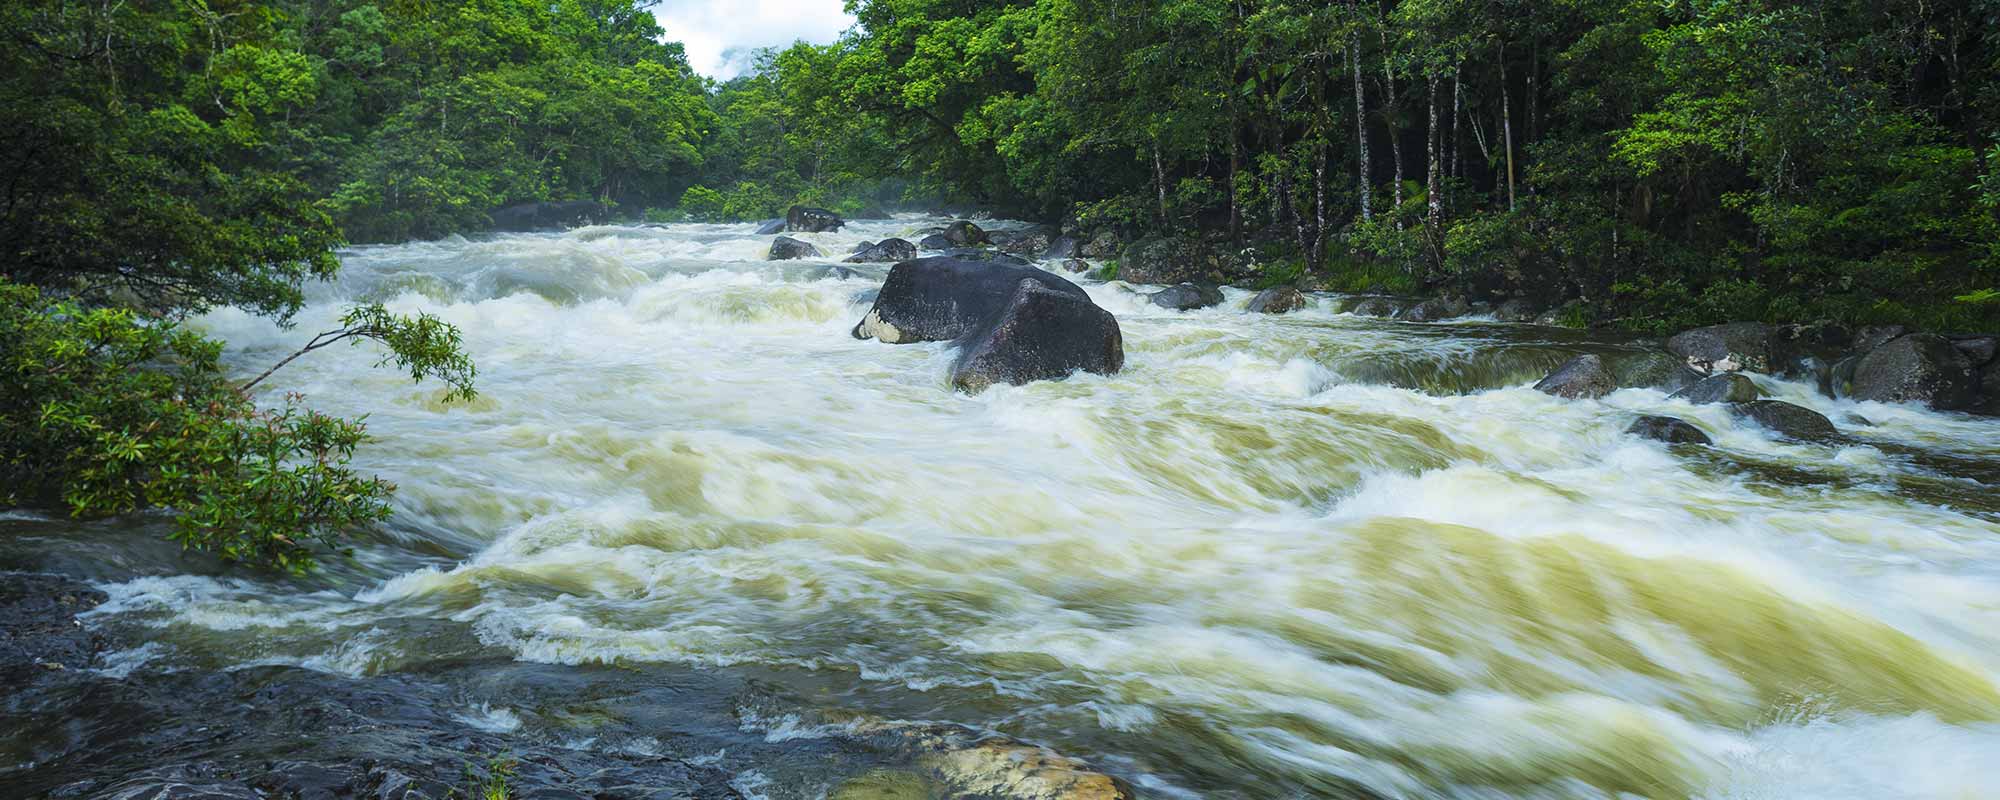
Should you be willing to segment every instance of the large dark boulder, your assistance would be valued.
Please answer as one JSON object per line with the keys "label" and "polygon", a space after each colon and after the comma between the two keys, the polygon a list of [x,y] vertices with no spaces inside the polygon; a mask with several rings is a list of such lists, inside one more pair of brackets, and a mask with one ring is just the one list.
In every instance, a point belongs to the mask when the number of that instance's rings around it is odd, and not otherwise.
{"label": "large dark boulder", "polygon": [[949,250],[959,246],[949,238],[940,233],[934,233],[923,236],[916,245],[922,250],[935,251]]}
{"label": "large dark boulder", "polygon": [[1629,434],[1672,444],[1712,444],[1711,439],[1697,427],[1683,420],[1671,417],[1646,415],[1635,420],[1625,431]]}
{"label": "large dark boulder", "polygon": [[1652,388],[1671,393],[1680,392],[1706,377],[1690,368],[1678,358],[1661,351],[1647,351],[1634,354],[1622,354],[1608,363],[1618,386]]}
{"label": "large dark boulder", "polygon": [[1249,275],[1254,269],[1246,258],[1231,254],[1204,241],[1190,236],[1165,236],[1143,239],[1128,246],[1119,258],[1119,278],[1129,283],[1173,285],[1180,283],[1227,283]]}
{"label": "large dark boulder", "polygon": [[1086,299],[1050,287],[1043,281],[1025,277],[1017,283],[1004,308],[979,329],[958,342],[961,351],[951,370],[951,381],[958,390],[976,393],[996,383],[1021,384],[1032,381],[1063,378],[1079,370],[1105,375],[1117,373],[1123,366],[1122,334],[1113,315]]}
{"label": "large dark boulder", "polygon": [[775,219],[766,222],[759,226],[755,231],[755,235],[771,235],[786,232],[787,222],[785,219]]}
{"label": "large dark boulder", "polygon": [[1246,310],[1253,313],[1282,314],[1302,308],[1307,300],[1300,290],[1293,287],[1285,286],[1266,289],[1257,294],[1248,304]]}
{"label": "large dark boulder", "polygon": [[1606,368],[1601,358],[1594,354],[1585,354],[1570,359],[1534,385],[1535,389],[1551,395],[1572,399],[1602,397],[1618,388],[1612,375]]}
{"label": "large dark boulder", "polygon": [[1851,397],[1858,400],[1921,403],[1938,410],[1963,410],[1971,408],[1977,399],[1976,377],[1967,357],[1942,336],[1918,333],[1901,336],[1877,347],[1861,357],[1855,365],[1851,385]]}
{"label": "large dark boulder", "polygon": [[835,231],[844,226],[845,220],[836,213],[826,209],[798,206],[792,206],[786,213],[786,230],[792,232],[820,232]]}
{"label": "large dark boulder", "polygon": [[1778,400],[1756,400],[1750,402],[1733,404],[1729,408],[1734,415],[1751,421],[1789,438],[1812,440],[1826,440],[1837,436],[1837,429],[1825,416],[1804,407]]}
{"label": "large dark boulder", "polygon": [[1423,301],[1404,310],[1397,318],[1412,322],[1433,322],[1453,318],[1466,316],[1469,312],[1469,305],[1463,297],[1442,297]]}
{"label": "large dark boulder", "polygon": [[1787,338],[1774,326],[1753,322],[1738,322],[1693,329],[1667,339],[1666,349],[1685,360],[1689,366],[1705,373],[1733,372],[1743,370],[1770,374],[1787,361],[1785,357],[1791,353]]}
{"label": "large dark boulder", "polygon": [[525,203],[507,207],[491,212],[489,216],[495,231],[520,232],[569,228],[594,224],[609,218],[608,209],[600,203],[586,200]]}
{"label": "large dark boulder", "polygon": [[823,256],[822,252],[813,244],[786,236],[779,236],[774,239],[766,260],[787,260]]}
{"label": "large dark boulder", "polygon": [[888,344],[953,340],[979,329],[1007,306],[1021,280],[1033,280],[1056,292],[1067,294],[1088,303],[1088,295],[1073,282],[1036,268],[1005,263],[974,261],[950,257],[927,257],[895,264],[887,277],[873,307],[851,332],[857,339],[877,339]]}
{"label": "large dark boulder", "polygon": [[1670,395],[1670,399],[1681,399],[1697,405],[1723,403],[1742,403],[1757,400],[1764,395],[1748,377],[1735,373],[1724,373],[1706,377]]}
{"label": "large dark boulder", "polygon": [[885,263],[909,260],[917,257],[918,247],[902,238],[889,238],[859,250],[844,260],[851,263]]}
{"label": "large dark boulder", "polygon": [[988,233],[972,222],[964,220],[957,220],[947,225],[941,235],[954,245],[962,247],[984,244],[988,242]]}
{"label": "large dark boulder", "polygon": [[1219,289],[1213,286],[1182,283],[1152,294],[1149,299],[1155,306],[1182,311],[1203,308],[1221,304],[1223,297]]}

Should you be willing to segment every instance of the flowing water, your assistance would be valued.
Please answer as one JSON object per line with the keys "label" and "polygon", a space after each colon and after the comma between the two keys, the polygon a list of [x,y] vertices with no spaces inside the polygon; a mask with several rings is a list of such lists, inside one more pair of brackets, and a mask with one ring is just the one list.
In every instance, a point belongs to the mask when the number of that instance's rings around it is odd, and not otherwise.
{"label": "flowing water", "polygon": [[[958,395],[947,388],[948,344],[888,345],[848,337],[885,265],[830,275],[831,259],[770,263],[750,226],[676,224],[357,248],[289,332],[232,312],[205,319],[245,371],[279,358],[357,299],[433,313],[459,326],[479,366],[479,398],[456,406],[357,352],[319,352],[277,374],[268,393],[299,392],[328,412],[365,414],[377,440],[357,460],[400,485],[393,522],[306,586],[236,573],[151,575],[112,583],[105,617],[149,629],[156,642],[113,659],[125,669],[282,663],[359,675],[386,675],[480,652],[533,663],[752,675],[789,693],[794,706],[742,724],[770,742],[803,735],[799,707],[959,724],[1046,746],[1119,776],[1152,797],[1425,797],[1978,798],[2000,790],[2000,420],[1822,399],[1804,385],[1758,379],[1768,391],[1831,416],[1850,437],[1834,443],[1794,443],[1651,389],[1624,389],[1600,401],[1560,401],[1527,387],[1548,368],[1584,350],[1643,367],[1658,344],[1480,321],[1417,325],[1343,315],[1339,296],[1282,317],[1244,313],[1249,293],[1231,289],[1223,306],[1184,314],[1155,308],[1126,284],[1076,279],[1121,322],[1125,371]],[[1686,417],[1714,436],[1716,448],[1670,448],[1621,433],[1640,412]],[[583,725],[573,714],[502,696],[468,713],[467,725]],[[826,797],[825,776],[777,766],[744,785],[754,797]],[[935,222],[910,218],[803,236],[831,252]]]}

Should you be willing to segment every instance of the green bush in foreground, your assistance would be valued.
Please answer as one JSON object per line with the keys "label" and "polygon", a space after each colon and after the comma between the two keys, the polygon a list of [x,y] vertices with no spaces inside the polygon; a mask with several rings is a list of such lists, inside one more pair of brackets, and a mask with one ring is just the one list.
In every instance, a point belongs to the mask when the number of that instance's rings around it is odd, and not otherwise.
{"label": "green bush in foreground", "polygon": [[[304,574],[315,565],[315,545],[337,547],[342,533],[386,518],[392,484],[348,467],[355,447],[368,439],[363,424],[303,408],[294,394],[277,409],[259,409],[245,391],[271,371],[240,388],[227,378],[219,361],[223,345],[168,320],[147,318],[124,308],[88,308],[44,297],[38,290],[0,280],[0,488],[0,505],[65,506],[74,516],[94,517],[162,507],[177,511],[174,538],[187,548],[212,552],[224,559]],[[408,370],[414,378],[437,377],[451,385],[453,398],[471,398],[473,369],[461,350],[457,329],[425,314],[414,319],[394,317],[377,305],[351,309],[338,329],[322,333],[278,365],[335,342],[373,340],[389,348],[382,361]]]}

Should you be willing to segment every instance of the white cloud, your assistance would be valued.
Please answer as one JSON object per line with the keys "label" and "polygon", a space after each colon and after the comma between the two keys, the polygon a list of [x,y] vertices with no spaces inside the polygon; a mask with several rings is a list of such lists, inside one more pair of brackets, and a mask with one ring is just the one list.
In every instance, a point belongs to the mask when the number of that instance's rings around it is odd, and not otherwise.
{"label": "white cloud", "polygon": [[670,39],[683,43],[691,66],[698,72],[721,79],[733,77],[748,69],[753,49],[772,46],[783,47],[801,39],[817,43],[830,42],[854,22],[844,11],[841,0],[664,0],[651,10]]}

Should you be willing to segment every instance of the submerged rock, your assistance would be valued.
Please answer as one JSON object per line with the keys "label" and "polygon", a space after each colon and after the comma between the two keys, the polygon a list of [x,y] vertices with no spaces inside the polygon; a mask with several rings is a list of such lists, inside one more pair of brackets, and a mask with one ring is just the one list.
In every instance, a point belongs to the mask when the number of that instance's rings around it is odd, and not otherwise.
{"label": "submerged rock", "polygon": [[1390,301],[1384,298],[1367,298],[1360,301],[1347,310],[1351,315],[1384,318],[1392,317],[1396,311],[1395,305]]}
{"label": "submerged rock", "polygon": [[88,667],[105,644],[102,636],[79,623],[77,615],[102,603],[107,598],[103,593],[77,581],[52,576],[0,573],[0,687],[18,687],[49,673]]}
{"label": "submerged rock", "polygon": [[1711,444],[1712,440],[1705,433],[1695,426],[1681,419],[1663,416],[1646,415],[1638,418],[1627,428],[1626,433],[1640,437],[1673,444]]}
{"label": "submerged rock", "polygon": [[587,200],[555,202],[536,202],[513,205],[490,212],[489,217],[495,231],[522,232],[576,227],[594,224],[609,219],[608,209],[601,204]]}
{"label": "submerged rock", "polygon": [[1965,410],[1973,407],[1978,399],[1976,376],[1967,358],[1944,337],[1920,333],[1901,336],[1877,347],[1860,358],[1855,365],[1851,383],[1851,396],[1858,400],[1920,403],[1938,410]]}
{"label": "submerged rock", "polygon": [[1535,389],[1551,395],[1572,399],[1602,397],[1618,388],[1611,374],[1606,368],[1601,358],[1594,354],[1584,354],[1570,359],[1534,385]]}
{"label": "submerged rock", "polygon": [[789,260],[812,257],[819,257],[824,254],[813,244],[786,236],[780,236],[774,239],[767,256],[767,260]]}
{"label": "submerged rock", "polygon": [[755,235],[771,235],[786,232],[786,220],[782,219],[775,219],[766,222],[759,226],[755,231]]}
{"label": "submerged rock", "polygon": [[900,238],[889,238],[857,251],[844,260],[850,263],[883,263],[904,261],[916,258],[918,253],[918,246]]}
{"label": "submerged rock", "polygon": [[1670,399],[1681,399],[1697,405],[1721,403],[1743,403],[1756,400],[1763,396],[1762,391],[1748,377],[1734,373],[1724,373],[1706,377],[1670,395]]}
{"label": "submerged rock", "polygon": [[1744,370],[1771,374],[1776,367],[1784,362],[1787,351],[1779,334],[1772,326],[1754,322],[1738,322],[1693,329],[1670,337],[1666,343],[1667,350],[1684,359],[1689,366],[1704,373],[1718,373]]}
{"label": "submerged rock", "polygon": [[1208,307],[1220,304],[1223,299],[1221,291],[1214,286],[1184,283],[1153,293],[1149,298],[1152,304],[1164,308],[1183,311]]}
{"label": "submerged rock", "polygon": [[1306,303],[1306,298],[1300,290],[1293,287],[1286,286],[1266,289],[1257,294],[1246,306],[1246,310],[1253,313],[1282,314],[1302,308]]}
{"label": "submerged rock", "polygon": [[1466,316],[1469,311],[1469,306],[1465,299],[1460,297],[1442,297],[1423,301],[1404,310],[1397,318],[1412,322],[1432,322]]}
{"label": "submerged rock", "polygon": [[792,206],[786,213],[786,230],[793,232],[820,232],[835,231],[844,226],[845,220],[836,213],[826,209],[801,206]]}
{"label": "submerged rock", "polygon": [[1790,403],[1774,400],[1756,400],[1750,402],[1731,404],[1730,411],[1740,418],[1747,419],[1789,438],[1812,440],[1826,440],[1837,436],[1837,430],[1829,419],[1815,411]]}

